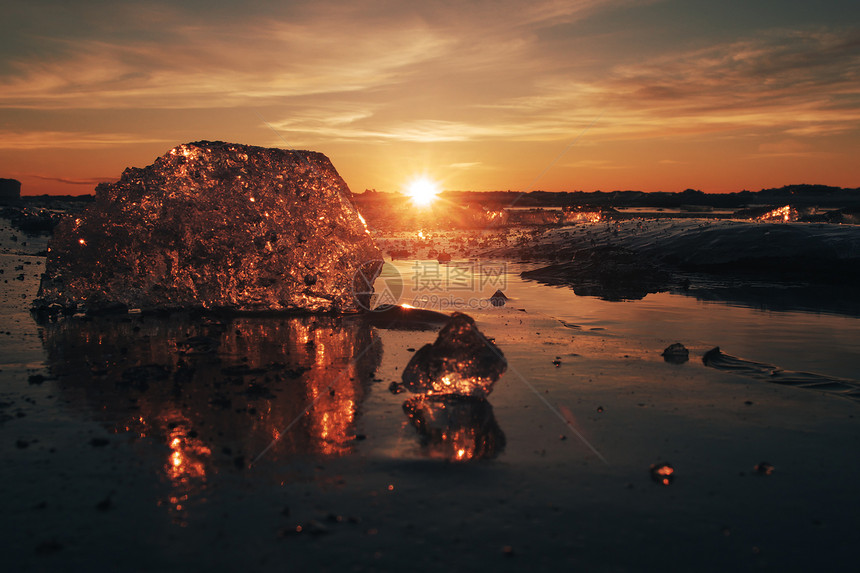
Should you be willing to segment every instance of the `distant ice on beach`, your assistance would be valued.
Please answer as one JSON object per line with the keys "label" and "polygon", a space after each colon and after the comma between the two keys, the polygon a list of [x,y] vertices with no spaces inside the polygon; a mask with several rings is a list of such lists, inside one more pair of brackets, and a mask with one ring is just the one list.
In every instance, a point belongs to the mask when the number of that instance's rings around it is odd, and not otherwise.
{"label": "distant ice on beach", "polygon": [[564,227],[546,231],[518,249],[532,259],[554,261],[550,265],[524,273],[524,277],[551,284],[572,286],[577,293],[615,300],[639,299],[652,292],[679,292],[710,300],[735,300],[756,306],[790,309],[827,310],[850,314],[860,313],[856,295],[860,282],[860,226],[817,223],[767,223],[748,221],[693,219],[660,219],[615,221],[586,226]]}

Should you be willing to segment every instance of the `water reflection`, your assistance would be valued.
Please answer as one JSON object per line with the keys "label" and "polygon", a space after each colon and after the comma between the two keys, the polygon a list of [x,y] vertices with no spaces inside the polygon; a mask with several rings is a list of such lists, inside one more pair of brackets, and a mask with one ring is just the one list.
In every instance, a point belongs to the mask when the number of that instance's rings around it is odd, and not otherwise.
{"label": "water reflection", "polygon": [[458,462],[481,459],[492,459],[504,450],[506,439],[495,418],[492,407],[486,400],[466,397],[444,396],[420,396],[408,400],[403,404],[403,408],[411,423],[418,431],[422,452],[429,457]]}
{"label": "water reflection", "polygon": [[168,317],[96,317],[92,319],[69,319],[44,325],[44,341],[50,367],[65,397],[116,433],[128,433],[138,439],[147,437],[163,445],[163,477],[170,486],[170,494],[164,501],[180,522],[188,499],[201,496],[212,473],[240,470],[274,441],[265,459],[275,462],[299,455],[341,456],[354,450],[356,419],[381,355],[381,344],[369,324],[337,317],[253,317],[206,319],[179,315]]}
{"label": "water reflection", "polygon": [[850,284],[812,284],[808,282],[781,283],[748,281],[744,283],[740,282],[707,280],[700,277],[691,287],[670,290],[674,293],[694,297],[698,300],[708,302],[719,302],[754,309],[783,312],[798,311],[835,314],[853,317],[860,317],[860,300],[857,296],[857,286]]}

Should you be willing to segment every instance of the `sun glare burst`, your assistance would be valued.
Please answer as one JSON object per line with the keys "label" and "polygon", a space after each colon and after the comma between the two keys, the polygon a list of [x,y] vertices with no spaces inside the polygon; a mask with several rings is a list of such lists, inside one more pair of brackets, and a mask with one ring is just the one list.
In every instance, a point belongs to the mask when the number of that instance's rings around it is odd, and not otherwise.
{"label": "sun glare burst", "polygon": [[440,191],[437,184],[425,177],[421,177],[411,181],[407,187],[406,192],[415,206],[429,206],[437,197]]}

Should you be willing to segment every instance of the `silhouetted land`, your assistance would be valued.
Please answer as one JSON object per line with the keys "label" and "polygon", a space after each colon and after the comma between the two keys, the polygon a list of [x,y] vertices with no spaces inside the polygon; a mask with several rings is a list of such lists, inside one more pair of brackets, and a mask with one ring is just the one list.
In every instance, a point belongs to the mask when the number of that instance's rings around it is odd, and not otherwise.
{"label": "silhouetted land", "polygon": [[[440,197],[458,204],[478,203],[488,208],[586,206],[624,208],[631,207],[649,207],[678,208],[684,206],[698,206],[728,209],[742,208],[753,205],[785,205],[833,207],[845,207],[860,206],[860,188],[847,188],[810,184],[800,184],[759,190],[754,192],[746,190],[732,193],[707,193],[693,189],[687,189],[681,192],[647,192],[631,190],[551,192],[538,190],[525,193],[514,191],[444,191]],[[21,201],[29,206],[47,208],[67,208],[84,207],[95,199],[92,194],[80,195],[52,195],[22,196]],[[390,200],[395,194],[367,190],[354,195],[359,205]]]}
{"label": "silhouetted land", "polygon": [[[800,184],[762,190],[755,192],[745,190],[733,193],[705,193],[699,190],[689,189],[681,192],[603,191],[586,192],[582,191],[564,192],[533,191],[526,193],[511,191],[476,192],[472,191],[444,191],[441,197],[457,204],[479,203],[487,208],[524,207],[549,207],[582,206],[623,208],[640,207],[678,208],[684,206],[696,206],[727,209],[735,209],[755,205],[768,205],[779,206],[789,204],[800,206],[839,207],[860,206],[860,188],[845,188],[820,185]],[[368,191],[355,195],[359,204],[383,201],[391,196],[385,193]]]}

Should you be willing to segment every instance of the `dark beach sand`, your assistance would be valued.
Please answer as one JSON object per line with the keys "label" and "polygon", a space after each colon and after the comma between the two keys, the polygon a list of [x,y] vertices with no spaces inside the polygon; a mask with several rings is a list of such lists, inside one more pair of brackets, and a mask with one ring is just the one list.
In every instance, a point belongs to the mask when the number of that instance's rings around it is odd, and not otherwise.
{"label": "dark beach sand", "polygon": [[[452,425],[449,438],[420,436],[401,408],[410,395],[389,391],[416,349],[434,340],[437,331],[379,328],[355,318],[262,318],[120,317],[37,325],[28,312],[43,266],[43,244],[1,225],[0,442],[4,496],[2,551],[5,571],[50,571],[515,570],[655,571],[844,570],[855,568],[860,502],[860,404],[835,393],[782,385],[704,366],[701,356],[716,345],[729,354],[789,369],[857,380],[860,332],[856,317],[829,313],[779,312],[698,301],[690,296],[660,293],[635,302],[607,302],[517,278],[529,265],[508,267],[504,291],[512,299],[502,308],[473,301],[493,292],[439,291],[437,301],[459,296],[482,330],[504,352],[510,366],[489,397],[490,407]],[[452,440],[463,439],[469,457],[469,436],[494,440],[485,460],[449,461]],[[674,341],[686,344],[691,360],[682,364],[665,363],[660,352]],[[650,464],[671,462],[676,478],[665,487],[651,480]],[[411,288],[410,261],[397,265],[407,292]],[[764,461],[774,466],[772,475],[759,475],[753,468]]]}

